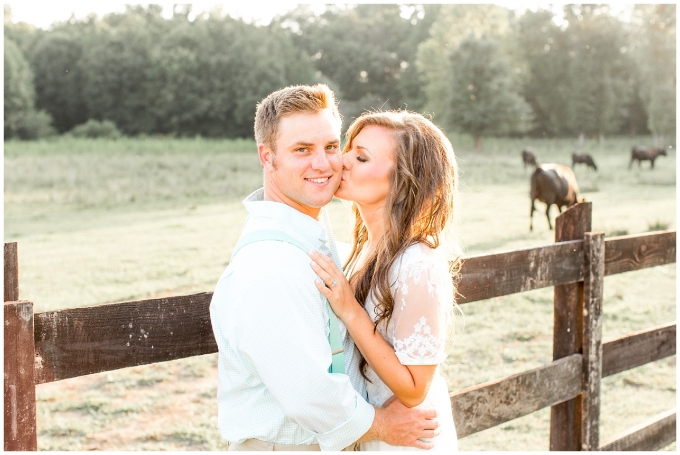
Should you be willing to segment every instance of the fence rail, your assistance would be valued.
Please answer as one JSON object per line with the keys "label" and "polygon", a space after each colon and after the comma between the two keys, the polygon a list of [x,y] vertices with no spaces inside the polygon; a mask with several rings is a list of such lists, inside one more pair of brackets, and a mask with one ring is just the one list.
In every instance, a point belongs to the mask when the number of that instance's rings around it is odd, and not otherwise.
{"label": "fence rail", "polygon": [[645,451],[658,450],[668,445],[676,440],[676,410],[672,409],[648,420],[628,430],[622,434],[616,436],[610,441],[603,444],[600,450],[605,451]]}
{"label": "fence rail", "polygon": [[609,341],[603,344],[603,355],[602,378],[633,368],[676,354],[676,324],[673,323],[626,335]]}
{"label": "fence rail", "polygon": [[[556,244],[504,253],[474,256],[466,259],[461,269],[458,289],[462,296],[459,303],[465,304],[493,297],[553,286],[555,290],[554,362],[541,367],[452,393],[451,404],[459,438],[469,435],[551,406],[551,450],[649,450],[661,448],[675,440],[675,411],[670,411],[599,446],[599,389],[602,378],[676,354],[675,323],[668,324],[628,335],[602,343],[601,337],[603,276],[676,262],[676,232],[668,231],[603,239],[603,235],[590,232],[591,204],[581,203],[561,214],[556,221]],[[5,450],[36,450],[35,405],[35,385],[89,374],[217,352],[209,315],[210,293],[108,304],[99,306],[67,309],[33,314],[31,302],[18,301],[18,268],[16,244],[5,244]]]}
{"label": "fence rail", "polygon": [[[35,314],[36,378],[38,384],[94,373],[217,352],[217,347],[213,337],[208,309],[212,293],[201,293],[192,295],[118,303],[45,312]],[[575,282],[583,279],[584,257],[582,240],[504,253],[481,255],[466,259],[462,267],[459,291],[462,295],[461,304],[509,294]],[[675,239],[675,231],[641,235],[652,245],[664,245],[665,255],[654,254],[648,256],[638,253],[645,245],[632,236],[605,239],[605,259],[609,251],[615,251],[620,259],[611,262],[610,274],[633,270],[630,265],[635,263],[638,269],[671,263],[675,261],[675,246],[669,241]],[[645,355],[646,350],[643,346],[639,355]]]}
{"label": "fence rail", "polygon": [[209,306],[212,293],[202,293],[193,295],[119,303],[39,313],[35,314],[36,380],[38,384],[127,367],[142,365],[217,352],[217,346],[213,335],[209,312]]}
{"label": "fence rail", "polygon": [[457,435],[461,438],[523,416],[546,407],[555,405],[578,396],[581,392],[581,379],[582,355],[575,354],[538,368],[468,388],[451,394],[451,399]]}

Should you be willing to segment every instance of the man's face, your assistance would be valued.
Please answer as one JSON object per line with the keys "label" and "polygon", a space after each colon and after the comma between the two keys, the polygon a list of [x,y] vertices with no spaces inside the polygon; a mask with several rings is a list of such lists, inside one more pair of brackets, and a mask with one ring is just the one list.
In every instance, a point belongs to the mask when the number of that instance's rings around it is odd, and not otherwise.
{"label": "man's face", "polygon": [[339,150],[340,142],[340,121],[333,116],[330,110],[326,109],[318,113],[297,113],[284,116],[279,121],[275,153],[265,143],[258,146],[260,159],[264,167],[265,187],[265,199],[285,203],[305,214],[317,218],[321,208],[331,200],[340,183],[342,167],[342,158]]}

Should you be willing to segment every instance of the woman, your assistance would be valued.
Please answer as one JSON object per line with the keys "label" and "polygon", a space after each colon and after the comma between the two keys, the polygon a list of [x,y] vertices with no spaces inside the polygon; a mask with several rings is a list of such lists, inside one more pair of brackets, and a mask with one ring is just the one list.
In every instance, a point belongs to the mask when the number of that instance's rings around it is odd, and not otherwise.
{"label": "woman", "polygon": [[[380,406],[393,395],[410,407],[424,403],[437,409],[441,432],[433,441],[435,450],[457,450],[457,441],[447,385],[438,366],[446,357],[445,348],[454,302],[454,291],[448,259],[439,247],[441,235],[452,219],[457,180],[457,167],[451,144],[442,132],[422,115],[405,111],[365,113],[350,126],[343,155],[343,176],[335,197],[353,202],[355,221],[351,254],[345,266],[349,282],[329,258],[317,252],[311,252],[313,269],[323,281],[317,281],[317,287],[328,299],[336,315],[342,320],[362,354],[362,373],[366,377],[369,403]],[[413,450],[406,447],[395,447],[381,441],[361,443],[361,450]]]}

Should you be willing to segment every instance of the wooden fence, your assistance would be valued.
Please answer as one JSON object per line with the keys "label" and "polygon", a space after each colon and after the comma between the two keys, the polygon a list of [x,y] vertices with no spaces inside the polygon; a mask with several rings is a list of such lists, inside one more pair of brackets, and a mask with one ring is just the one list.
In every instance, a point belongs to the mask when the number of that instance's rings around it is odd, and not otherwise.
{"label": "wooden fence", "polygon": [[[666,231],[604,239],[604,234],[591,232],[591,203],[580,203],[558,216],[555,228],[556,243],[548,246],[467,258],[462,268],[459,289],[462,304],[554,285],[554,315],[553,362],[538,368],[451,393],[451,402],[459,438],[481,431],[549,406],[551,410],[550,450],[656,450],[676,441],[676,413],[672,409],[602,444],[599,437],[600,387],[602,378],[676,354],[676,324],[672,323],[602,342],[602,301],[604,276],[676,262],[676,231]],[[5,244],[4,365],[4,450],[37,450],[35,387],[40,384],[94,373],[217,352],[209,315],[211,293],[207,293],[34,313],[32,302],[18,300],[17,243]]]}

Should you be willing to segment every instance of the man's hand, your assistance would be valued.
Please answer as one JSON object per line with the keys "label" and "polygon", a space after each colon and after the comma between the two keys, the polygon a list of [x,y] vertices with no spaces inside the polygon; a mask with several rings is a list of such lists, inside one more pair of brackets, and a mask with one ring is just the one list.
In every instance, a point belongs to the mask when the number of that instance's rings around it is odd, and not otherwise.
{"label": "man's hand", "polygon": [[408,408],[393,396],[384,403],[383,408],[377,408],[373,424],[367,433],[362,436],[358,442],[372,440],[382,440],[392,445],[416,447],[422,449],[429,449],[433,448],[433,443],[422,441],[421,438],[433,438],[441,432],[437,418],[437,413],[435,409],[431,408],[418,407]]}

